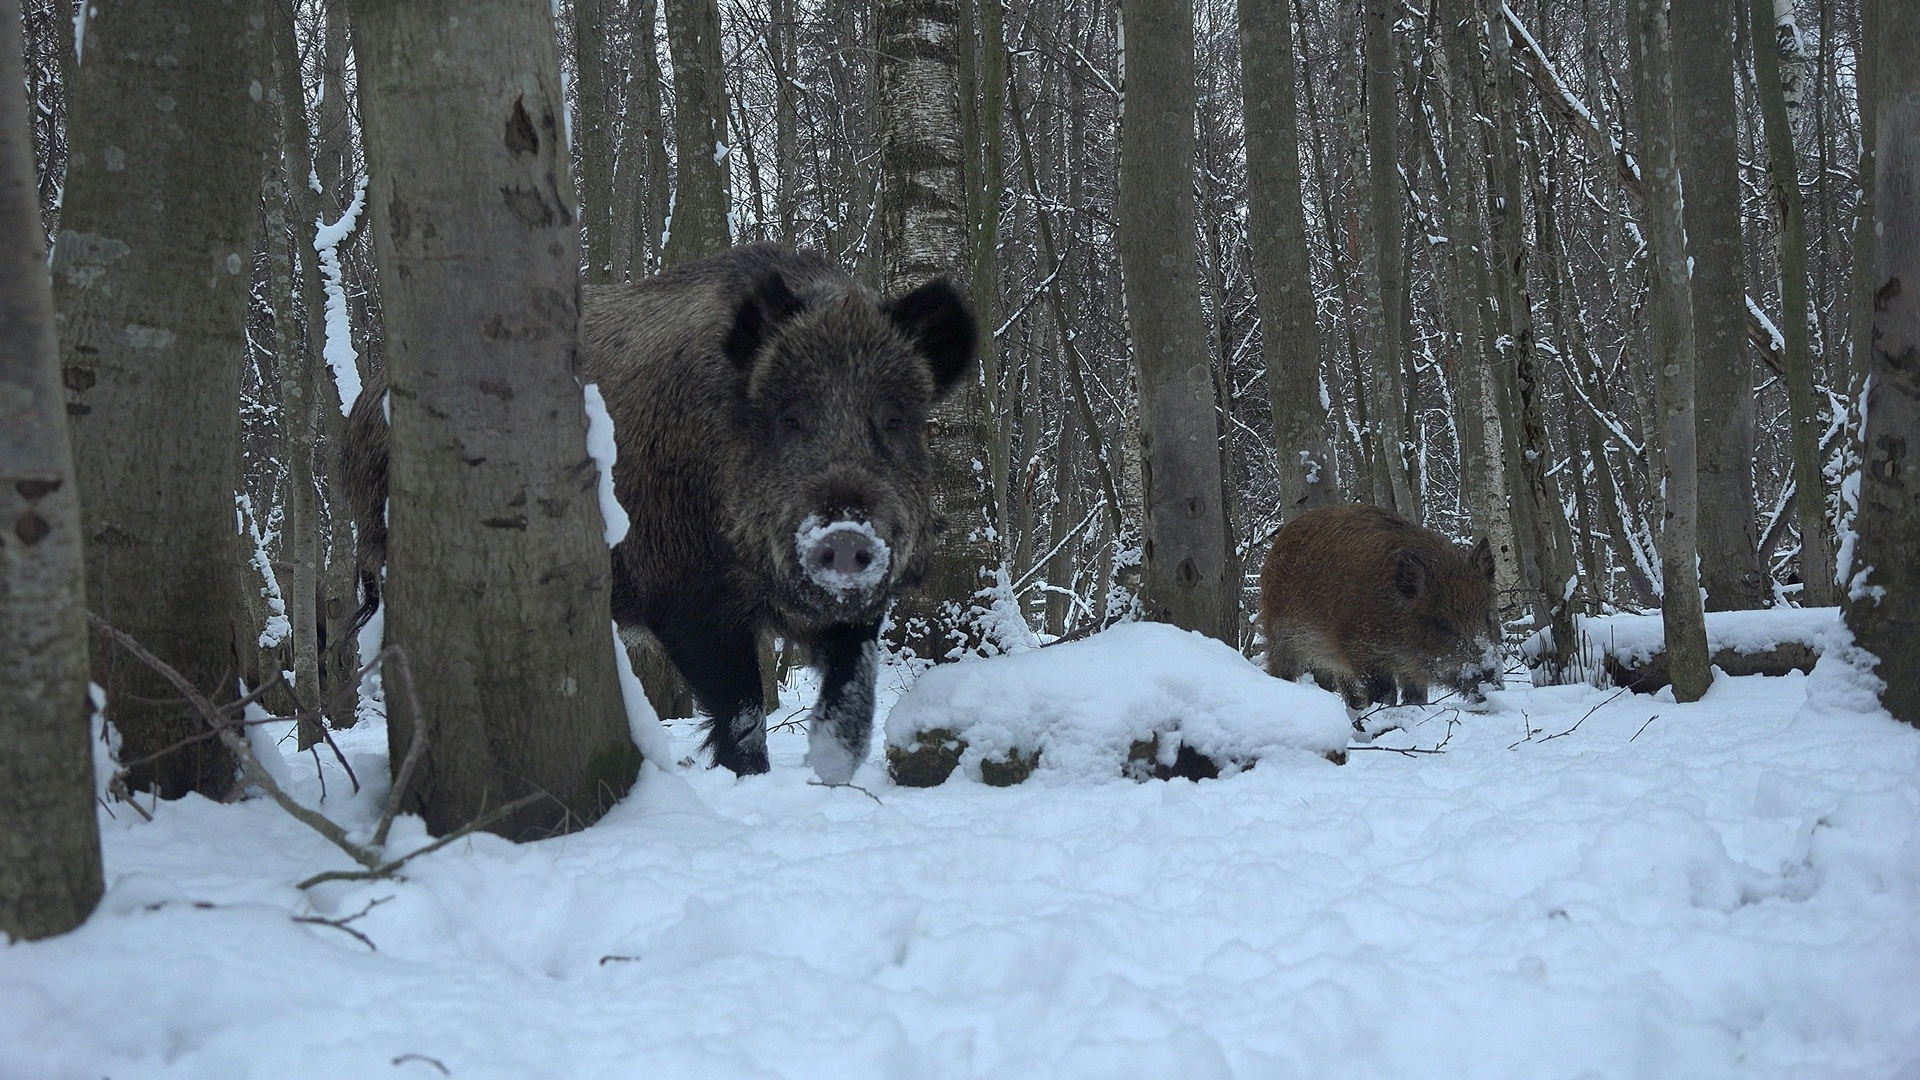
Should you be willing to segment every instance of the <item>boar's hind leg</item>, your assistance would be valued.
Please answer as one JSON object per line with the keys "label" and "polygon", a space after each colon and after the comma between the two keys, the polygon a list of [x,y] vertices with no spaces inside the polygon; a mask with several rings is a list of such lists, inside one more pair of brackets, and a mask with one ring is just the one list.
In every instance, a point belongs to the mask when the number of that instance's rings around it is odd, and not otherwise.
{"label": "boar's hind leg", "polygon": [[653,621],[651,626],[708,717],[706,744],[715,765],[724,766],[739,775],[766,773],[769,767],[755,636],[753,631],[712,621],[711,617],[689,605],[678,612],[678,617]]}
{"label": "boar's hind leg", "polygon": [[808,761],[822,782],[833,784],[847,783],[867,755],[873,723],[878,623],[861,626],[844,625],[828,627],[817,637],[812,648],[822,677],[820,697],[810,715]]}

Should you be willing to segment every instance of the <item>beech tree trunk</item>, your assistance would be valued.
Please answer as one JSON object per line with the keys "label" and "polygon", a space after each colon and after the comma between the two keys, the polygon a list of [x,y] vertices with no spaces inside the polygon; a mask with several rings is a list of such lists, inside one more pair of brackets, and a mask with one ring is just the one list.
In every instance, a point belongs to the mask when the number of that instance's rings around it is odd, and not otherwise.
{"label": "beech tree trunk", "polygon": [[1685,221],[1689,255],[1694,259],[1692,278],[1696,372],[1696,415],[1701,573],[1708,611],[1766,607],[1771,601],[1771,585],[1758,556],[1758,528],[1753,491],[1755,404],[1752,361],[1746,323],[1735,79],[1734,10],[1738,0],[1672,0],[1672,36],[1685,43],[1689,62],[1675,65],[1677,147],[1685,188]]}
{"label": "beech tree trunk", "polygon": [[1664,0],[1631,0],[1629,11],[1634,97],[1640,120],[1642,176],[1646,187],[1646,238],[1648,243],[1650,356],[1654,371],[1663,474],[1664,516],[1658,543],[1664,583],[1662,606],[1666,650],[1675,698],[1682,703],[1700,699],[1712,683],[1696,560],[1697,511],[1692,303],[1674,120],[1672,62]]}
{"label": "beech tree trunk", "polygon": [[721,22],[716,0],[665,0],[665,12],[675,94],[673,121],[676,150],[676,176],[662,258],[663,269],[719,252],[731,244],[730,147],[727,134],[728,107],[721,48]]}
{"label": "beech tree trunk", "polygon": [[1872,13],[1879,44],[1874,51],[1875,144],[1874,233],[1876,240],[1873,333],[1856,548],[1849,570],[1846,617],[1859,645],[1880,658],[1875,672],[1884,683],[1881,702],[1896,718],[1920,727],[1920,575],[1920,440],[1920,71],[1911,60],[1920,53],[1920,23],[1888,0],[1865,0],[1878,8]]}
{"label": "beech tree trunk", "polygon": [[1281,512],[1285,521],[1306,510],[1340,501],[1327,439],[1327,411],[1322,398],[1318,333],[1307,242],[1292,22],[1283,0],[1239,0],[1242,81],[1248,162],[1248,240],[1253,266],[1281,492]]}
{"label": "beech tree trunk", "polygon": [[610,572],[574,350],[579,311],[579,231],[561,122],[562,103],[551,17],[544,0],[363,0],[354,6],[370,184],[369,197],[387,337],[390,430],[386,639],[405,648],[419,693],[418,714],[400,679],[386,678],[391,762],[401,762],[417,729],[425,725],[426,753],[405,802],[438,834],[456,828],[507,801],[537,792],[549,796],[492,825],[504,837],[530,839],[590,824],[629,788],[641,760],[628,732],[614,661],[608,596]]}
{"label": "beech tree trunk", "polygon": [[1197,278],[1193,183],[1195,90],[1192,0],[1122,0],[1124,45],[1117,233],[1140,408],[1145,532],[1142,601],[1147,617],[1211,635],[1237,647],[1239,630],[1227,592],[1240,584],[1226,579],[1226,518],[1222,498],[1215,395]]}
{"label": "beech tree trunk", "polygon": [[571,114],[572,141],[580,163],[580,196],[585,252],[585,281],[599,283],[618,279],[613,247],[614,159],[609,93],[608,26],[607,8],[613,0],[573,0],[574,104]]}
{"label": "beech tree trunk", "polygon": [[[260,185],[261,148],[272,130],[264,3],[200,4],[174,0],[96,0],[83,58],[69,81],[69,158],[61,227],[52,266],[77,479],[82,490],[91,608],[177,669],[217,703],[233,698],[239,650],[255,643],[235,641],[236,555],[234,487],[239,439],[239,391]],[[146,758],[205,731],[205,724],[164,680],[115,649],[95,652],[95,680],[105,687],[126,760]],[[133,769],[131,784],[174,798],[193,791],[222,799],[235,782],[234,762],[218,741],[204,738]],[[155,42],[166,42],[168,64],[155,62]]]}
{"label": "beech tree trunk", "polygon": [[0,748],[0,939],[35,939],[66,932],[84,922],[103,893],[103,876],[94,801],[93,757],[89,738],[88,663],[80,499],[74,479],[36,180],[34,144],[24,96],[22,22],[18,0],[0,0],[0,84],[9,90],[0,101],[0,327],[0,496]]}

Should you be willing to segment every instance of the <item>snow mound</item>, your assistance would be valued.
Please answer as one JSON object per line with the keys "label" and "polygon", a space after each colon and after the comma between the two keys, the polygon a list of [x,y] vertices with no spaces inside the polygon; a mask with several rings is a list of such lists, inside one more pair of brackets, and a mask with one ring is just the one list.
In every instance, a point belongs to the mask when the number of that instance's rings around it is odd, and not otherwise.
{"label": "snow mound", "polygon": [[1123,624],[1081,641],[985,660],[937,667],[926,672],[889,714],[885,740],[896,782],[918,786],[940,783],[956,764],[967,776],[997,785],[1020,782],[1031,772],[1075,779],[1102,779],[1122,776],[1203,776],[1236,771],[1271,755],[1302,752],[1343,761],[1352,725],[1340,700],[1329,692],[1272,678],[1220,641],[1160,623]]}
{"label": "snow mound", "polygon": [[[1710,653],[1726,651],[1743,655],[1766,652],[1787,644],[1803,644],[1820,653],[1828,636],[1840,625],[1839,607],[1781,608],[1759,610],[1707,612],[1705,618]],[[1605,655],[1625,664],[1639,664],[1665,651],[1664,630],[1660,613],[1640,615],[1619,615],[1580,618],[1581,630],[1594,655]]]}

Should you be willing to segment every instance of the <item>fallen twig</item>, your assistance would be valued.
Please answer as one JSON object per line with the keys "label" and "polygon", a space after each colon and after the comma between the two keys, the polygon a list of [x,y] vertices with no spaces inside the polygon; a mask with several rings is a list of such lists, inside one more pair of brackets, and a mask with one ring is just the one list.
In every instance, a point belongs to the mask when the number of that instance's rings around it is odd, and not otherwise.
{"label": "fallen twig", "polygon": [[296,887],[303,890],[328,881],[353,880],[374,880],[387,878],[412,859],[428,854],[490,825],[517,810],[549,796],[544,792],[527,795],[502,805],[432,843],[397,859],[378,864],[362,871],[329,871],[314,875],[298,883]]}
{"label": "fallen twig", "polygon": [[1654,720],[1659,718],[1661,714],[1655,713],[1649,717],[1629,740],[1630,743],[1637,739],[1638,735],[1644,732],[1646,729]]}
{"label": "fallen twig", "polygon": [[864,787],[850,783],[829,783],[818,780],[808,781],[808,785],[826,788],[846,788],[854,790],[866,795],[878,804],[885,805],[876,795]]}
{"label": "fallen twig", "polygon": [[367,667],[391,658],[401,678],[402,688],[407,697],[413,729],[407,753],[394,777],[393,785],[373,839],[375,846],[384,846],[392,823],[399,811],[403,796],[424,753],[426,742],[425,714],[421,708],[407,655],[402,647],[396,644],[386,646]]}
{"label": "fallen twig", "polygon": [[1603,701],[1590,708],[1575,724],[1563,731],[1546,737],[1542,742],[1548,741],[1571,734],[1579,728],[1584,721],[1602,708],[1616,700],[1623,694],[1629,692],[1623,687]]}
{"label": "fallen twig", "polygon": [[436,1059],[426,1055],[415,1053],[406,1053],[393,1058],[391,1064],[396,1067],[409,1061],[420,1061],[431,1065],[440,1071],[441,1075],[450,1076],[450,1071],[443,1063]]}
{"label": "fallen twig", "polygon": [[349,924],[365,916],[375,907],[391,899],[391,896],[371,899],[359,912],[339,919],[330,919],[319,916],[293,916],[293,921],[300,923],[325,926],[346,932],[359,940],[371,950],[377,952],[377,948],[372,940],[362,932],[353,928]]}

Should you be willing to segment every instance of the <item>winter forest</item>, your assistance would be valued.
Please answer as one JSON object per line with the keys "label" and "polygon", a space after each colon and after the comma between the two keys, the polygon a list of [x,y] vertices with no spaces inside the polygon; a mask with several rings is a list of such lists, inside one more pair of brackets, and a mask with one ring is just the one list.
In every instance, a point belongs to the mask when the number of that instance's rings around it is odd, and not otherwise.
{"label": "winter forest", "polygon": [[0,0],[0,274],[0,1077],[1855,1077],[1920,1075],[1920,315],[1920,10],[1889,0]]}

